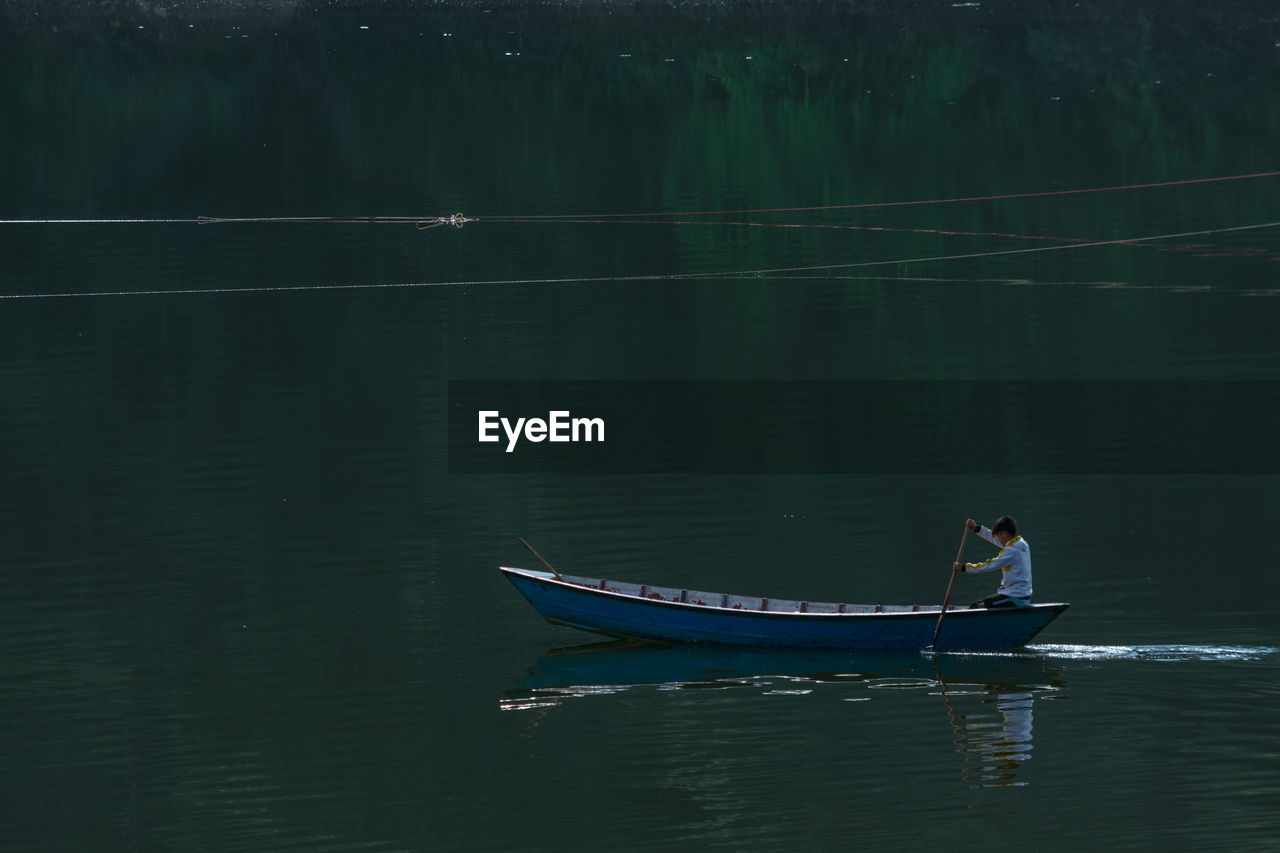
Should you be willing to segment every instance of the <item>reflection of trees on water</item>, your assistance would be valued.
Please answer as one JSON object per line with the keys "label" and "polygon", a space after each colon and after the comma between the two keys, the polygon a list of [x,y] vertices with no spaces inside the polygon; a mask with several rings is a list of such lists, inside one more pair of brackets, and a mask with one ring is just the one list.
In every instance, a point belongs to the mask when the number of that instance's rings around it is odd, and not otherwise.
{"label": "reflection of trees on water", "polygon": [[[318,203],[351,196],[402,200],[405,180],[425,181],[436,198],[477,199],[477,177],[504,161],[521,180],[504,211],[568,212],[543,206],[557,199],[609,199],[627,210],[713,209],[742,201],[739,172],[752,174],[751,197],[875,201],[1038,190],[1014,164],[1058,163],[1057,188],[1121,183],[1130,176],[1234,174],[1241,163],[1270,163],[1280,117],[1273,100],[1261,99],[1255,70],[1274,62],[1274,38],[1242,35],[1272,28],[1269,4],[1180,0],[1011,4],[1003,11],[944,2],[922,15],[914,3],[659,3],[543,3],[430,4],[406,2],[318,4],[301,0],[8,0],[0,5],[0,51],[10,58],[0,104],[9,125],[39,128],[29,138],[6,139],[7,162],[74,162],[74,143],[88,119],[103,127],[164,115],[167,131],[150,135],[106,134],[92,141],[123,165],[98,180],[138,194],[130,164],[143,156],[168,164],[163,177],[196,188],[209,205],[232,174],[239,210],[278,209],[281,163],[304,176],[292,191]],[[1165,211],[1166,195],[1151,203],[1112,205],[1095,215],[1116,221],[1066,224],[1072,237],[1138,234]],[[272,129],[271,148],[288,152],[286,162],[235,149],[236,156],[198,157],[239,126]],[[868,181],[867,161],[927,163],[941,147],[968,158],[965,176],[947,168],[907,169],[890,181]],[[1231,196],[1236,222],[1268,221],[1273,191],[1268,187]],[[41,177],[54,197],[77,198],[86,177],[80,169],[51,167]],[[225,35],[233,29],[250,44],[263,37],[280,47],[228,62]],[[662,157],[651,166],[635,152],[653,147],[724,150],[718,157]],[[723,229],[700,228],[679,238],[694,245],[723,246]],[[821,158],[821,170],[781,168],[796,155]],[[554,128],[513,146],[511,128]],[[48,110],[70,91],[83,93],[78,109]],[[979,211],[951,221],[975,228],[993,213]],[[681,199],[649,194],[661,186],[681,186]],[[1039,126],[1074,128],[1072,133],[1028,133]],[[513,41],[528,46],[513,70]],[[257,176],[261,195],[244,196]],[[146,60],[165,73],[140,73]],[[365,38],[350,38],[372,20]]]}

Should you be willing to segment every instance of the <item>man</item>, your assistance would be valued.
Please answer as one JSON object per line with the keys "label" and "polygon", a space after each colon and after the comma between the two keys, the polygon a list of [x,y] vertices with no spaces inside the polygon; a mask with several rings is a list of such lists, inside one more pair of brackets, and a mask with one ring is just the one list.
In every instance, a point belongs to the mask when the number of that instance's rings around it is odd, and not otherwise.
{"label": "man", "polygon": [[969,608],[1000,608],[1029,605],[1032,594],[1032,581],[1029,545],[1017,532],[1016,520],[1006,515],[999,518],[990,530],[971,519],[966,520],[966,526],[984,539],[1002,549],[997,556],[980,563],[954,563],[953,572],[978,573],[1001,570],[1002,578],[998,592],[971,604]]}

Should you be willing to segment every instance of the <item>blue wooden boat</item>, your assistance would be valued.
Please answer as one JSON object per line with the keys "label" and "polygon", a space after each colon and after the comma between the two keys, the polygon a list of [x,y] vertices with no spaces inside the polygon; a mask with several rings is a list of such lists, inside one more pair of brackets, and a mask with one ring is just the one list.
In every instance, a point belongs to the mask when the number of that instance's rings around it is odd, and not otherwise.
{"label": "blue wooden boat", "polygon": [[[521,568],[499,568],[548,622],[610,636],[666,642],[710,643],[783,648],[887,649],[919,649],[931,647],[942,605],[865,605],[754,597],[630,583]],[[937,640],[937,648],[958,649],[1016,648],[1025,645],[1069,606],[1063,602],[990,610],[949,606]]]}

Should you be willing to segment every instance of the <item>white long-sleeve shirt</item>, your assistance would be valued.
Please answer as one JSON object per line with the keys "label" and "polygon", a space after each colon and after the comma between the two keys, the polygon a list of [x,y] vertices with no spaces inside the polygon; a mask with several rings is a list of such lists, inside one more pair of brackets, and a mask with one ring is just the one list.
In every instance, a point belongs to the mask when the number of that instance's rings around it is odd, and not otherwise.
{"label": "white long-sleeve shirt", "polygon": [[1032,595],[1032,580],[1030,551],[1028,543],[1020,536],[1016,536],[1003,546],[990,530],[984,526],[980,526],[977,533],[980,537],[1002,549],[996,557],[979,563],[966,563],[965,572],[978,573],[1001,570],[1002,576],[999,592],[1012,598],[1030,599]]}

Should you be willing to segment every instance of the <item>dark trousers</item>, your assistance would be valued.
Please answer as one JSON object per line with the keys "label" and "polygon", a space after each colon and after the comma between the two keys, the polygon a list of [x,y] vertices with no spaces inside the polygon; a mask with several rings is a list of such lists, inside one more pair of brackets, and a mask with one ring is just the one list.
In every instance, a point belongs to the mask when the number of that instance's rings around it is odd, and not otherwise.
{"label": "dark trousers", "polygon": [[1010,598],[1003,594],[997,593],[974,602],[968,606],[971,609],[982,608],[991,609],[1011,607],[1017,606]]}

